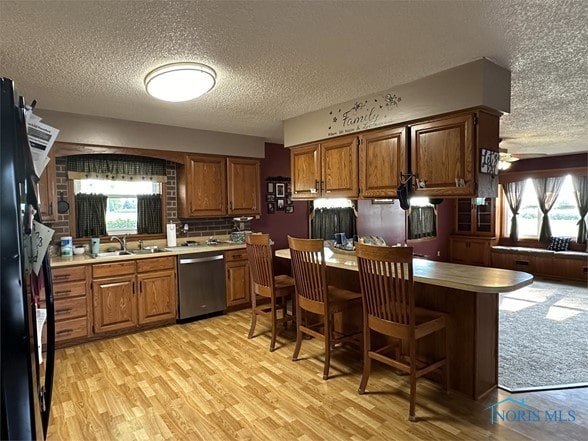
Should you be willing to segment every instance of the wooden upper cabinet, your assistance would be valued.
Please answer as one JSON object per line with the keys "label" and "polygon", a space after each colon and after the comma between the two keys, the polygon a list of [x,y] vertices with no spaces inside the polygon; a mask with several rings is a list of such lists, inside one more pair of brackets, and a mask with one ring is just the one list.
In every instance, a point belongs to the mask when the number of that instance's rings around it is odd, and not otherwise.
{"label": "wooden upper cabinet", "polygon": [[321,197],[338,197],[357,198],[359,193],[358,176],[358,149],[359,139],[356,135],[336,138],[320,143],[315,143],[292,148],[291,153],[292,199],[313,199]]}
{"label": "wooden upper cabinet", "polygon": [[186,157],[185,165],[178,170],[178,208],[180,217],[219,216],[226,215],[227,211],[226,168],[226,157],[220,156],[190,155]]}
{"label": "wooden upper cabinet", "polygon": [[458,113],[453,115],[416,124],[411,126],[411,171],[415,176],[415,196],[446,197],[485,197],[496,198],[498,194],[498,179],[496,175],[480,173],[480,159],[482,149],[498,152],[499,134],[499,113],[479,109],[475,111]]}
{"label": "wooden upper cabinet", "polygon": [[320,182],[321,178],[320,159],[320,143],[311,144],[292,148],[290,152],[291,160],[292,194],[292,199],[312,199],[320,197]]}
{"label": "wooden upper cabinet", "polygon": [[55,158],[50,155],[51,159],[45,168],[38,183],[38,191],[40,214],[43,222],[53,222],[57,221],[57,201],[56,178],[56,171]]}
{"label": "wooden upper cabinet", "polygon": [[359,150],[359,166],[360,198],[388,198],[397,196],[397,188],[400,184],[400,173],[407,173],[406,127],[398,127],[374,131],[362,135]]}
{"label": "wooden upper cabinet", "polygon": [[228,214],[235,215],[255,215],[260,214],[260,161],[255,159],[237,158],[228,157],[227,162],[228,204]]}
{"label": "wooden upper cabinet", "polygon": [[357,198],[359,194],[358,173],[358,155],[359,137],[355,135],[332,139],[321,144],[321,162],[322,176],[321,189],[324,197],[338,197]]}
{"label": "wooden upper cabinet", "polygon": [[496,219],[495,203],[495,199],[491,198],[483,198],[483,204],[481,200],[476,203],[476,198],[456,198],[455,225],[455,234],[459,234],[479,236],[495,236],[495,223]]}
{"label": "wooden upper cabinet", "polygon": [[469,113],[435,120],[413,125],[411,129],[411,168],[416,180],[415,196],[475,196],[474,149],[474,113]]}

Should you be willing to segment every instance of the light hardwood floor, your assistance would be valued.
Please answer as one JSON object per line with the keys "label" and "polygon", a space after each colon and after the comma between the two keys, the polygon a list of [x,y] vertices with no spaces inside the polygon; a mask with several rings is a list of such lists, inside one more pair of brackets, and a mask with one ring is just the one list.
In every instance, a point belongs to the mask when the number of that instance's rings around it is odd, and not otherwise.
{"label": "light hardwood floor", "polygon": [[[176,325],[58,350],[56,356],[56,374],[48,440],[351,440],[530,440],[586,440],[588,432],[588,389],[578,389],[512,395],[498,390],[478,402],[453,394],[447,395],[435,385],[424,379],[419,380],[417,388],[417,423],[408,422],[408,380],[375,363],[365,395],[359,396],[357,390],[361,375],[361,363],[356,352],[343,349],[334,351],[332,365],[333,378],[322,381],[322,341],[304,340],[299,361],[291,362],[294,343],[289,332],[279,337],[276,352],[268,352],[269,334],[263,320],[258,323],[256,338],[248,340],[249,311],[242,311],[182,325]],[[575,422],[502,422],[492,425],[487,407],[508,397],[524,400],[529,407],[542,413],[546,410],[575,410]]]}

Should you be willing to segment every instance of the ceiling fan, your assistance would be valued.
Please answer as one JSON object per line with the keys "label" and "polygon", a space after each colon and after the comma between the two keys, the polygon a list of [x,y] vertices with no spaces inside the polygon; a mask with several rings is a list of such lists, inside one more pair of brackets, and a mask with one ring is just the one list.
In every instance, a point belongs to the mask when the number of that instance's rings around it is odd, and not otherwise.
{"label": "ceiling fan", "polygon": [[[515,162],[521,159],[528,159],[540,157],[547,155],[544,153],[509,153],[507,148],[499,148],[499,170],[505,170],[510,168],[511,163]],[[500,143],[504,138],[499,138]]]}

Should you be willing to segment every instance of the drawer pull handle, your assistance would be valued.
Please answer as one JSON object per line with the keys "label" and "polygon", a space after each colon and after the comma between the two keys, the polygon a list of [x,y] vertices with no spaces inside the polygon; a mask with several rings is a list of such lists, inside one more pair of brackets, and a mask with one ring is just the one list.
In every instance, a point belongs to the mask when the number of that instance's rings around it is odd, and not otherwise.
{"label": "drawer pull handle", "polygon": [[528,261],[516,260],[515,259],[515,264],[520,265],[528,266],[529,264],[529,262]]}
{"label": "drawer pull handle", "polygon": [[56,334],[59,335],[64,334],[68,334],[74,331],[72,330],[74,329],[65,329],[63,330],[57,331]]}
{"label": "drawer pull handle", "polygon": [[61,274],[55,275],[54,273],[53,278],[56,279],[62,279],[69,278],[70,275],[68,274]]}
{"label": "drawer pull handle", "polygon": [[65,291],[61,291],[55,292],[55,295],[66,295],[72,292],[70,291],[72,290],[63,290]]}
{"label": "drawer pull handle", "polygon": [[61,314],[70,312],[73,309],[71,308],[64,308],[62,309],[58,309],[54,312],[57,314]]}

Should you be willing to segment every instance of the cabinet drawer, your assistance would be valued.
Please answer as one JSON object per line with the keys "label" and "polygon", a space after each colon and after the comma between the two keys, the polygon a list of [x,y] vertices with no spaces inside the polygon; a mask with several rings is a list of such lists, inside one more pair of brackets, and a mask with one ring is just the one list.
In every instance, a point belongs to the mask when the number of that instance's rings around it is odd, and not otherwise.
{"label": "cabinet drawer", "polygon": [[53,291],[54,299],[57,300],[59,299],[86,295],[86,280],[82,281],[65,283],[56,283],[53,287]]}
{"label": "cabinet drawer", "polygon": [[86,266],[82,265],[83,266],[72,266],[56,268],[51,269],[53,283],[57,283],[70,281],[81,280],[85,280],[86,274]]}
{"label": "cabinet drawer", "polygon": [[57,322],[55,324],[55,338],[56,342],[70,339],[83,337],[87,337],[87,321],[86,317],[79,318]]}
{"label": "cabinet drawer", "polygon": [[166,269],[174,269],[176,264],[176,257],[162,257],[160,258],[141,259],[136,261],[137,267],[137,272],[144,272],[161,270]]}
{"label": "cabinet drawer", "polygon": [[92,268],[93,274],[93,279],[97,278],[114,276],[118,275],[133,274],[135,271],[136,266],[136,262],[134,261],[126,261],[114,263],[95,264]]}
{"label": "cabinet drawer", "polygon": [[247,260],[247,253],[246,249],[237,249],[239,250],[235,250],[225,251],[225,260],[228,261]]}
{"label": "cabinet drawer", "polygon": [[61,300],[55,302],[55,318],[56,322],[63,320],[67,320],[72,318],[81,317],[85,317],[87,314],[86,301],[86,297],[82,297],[78,298],[74,298]]}

